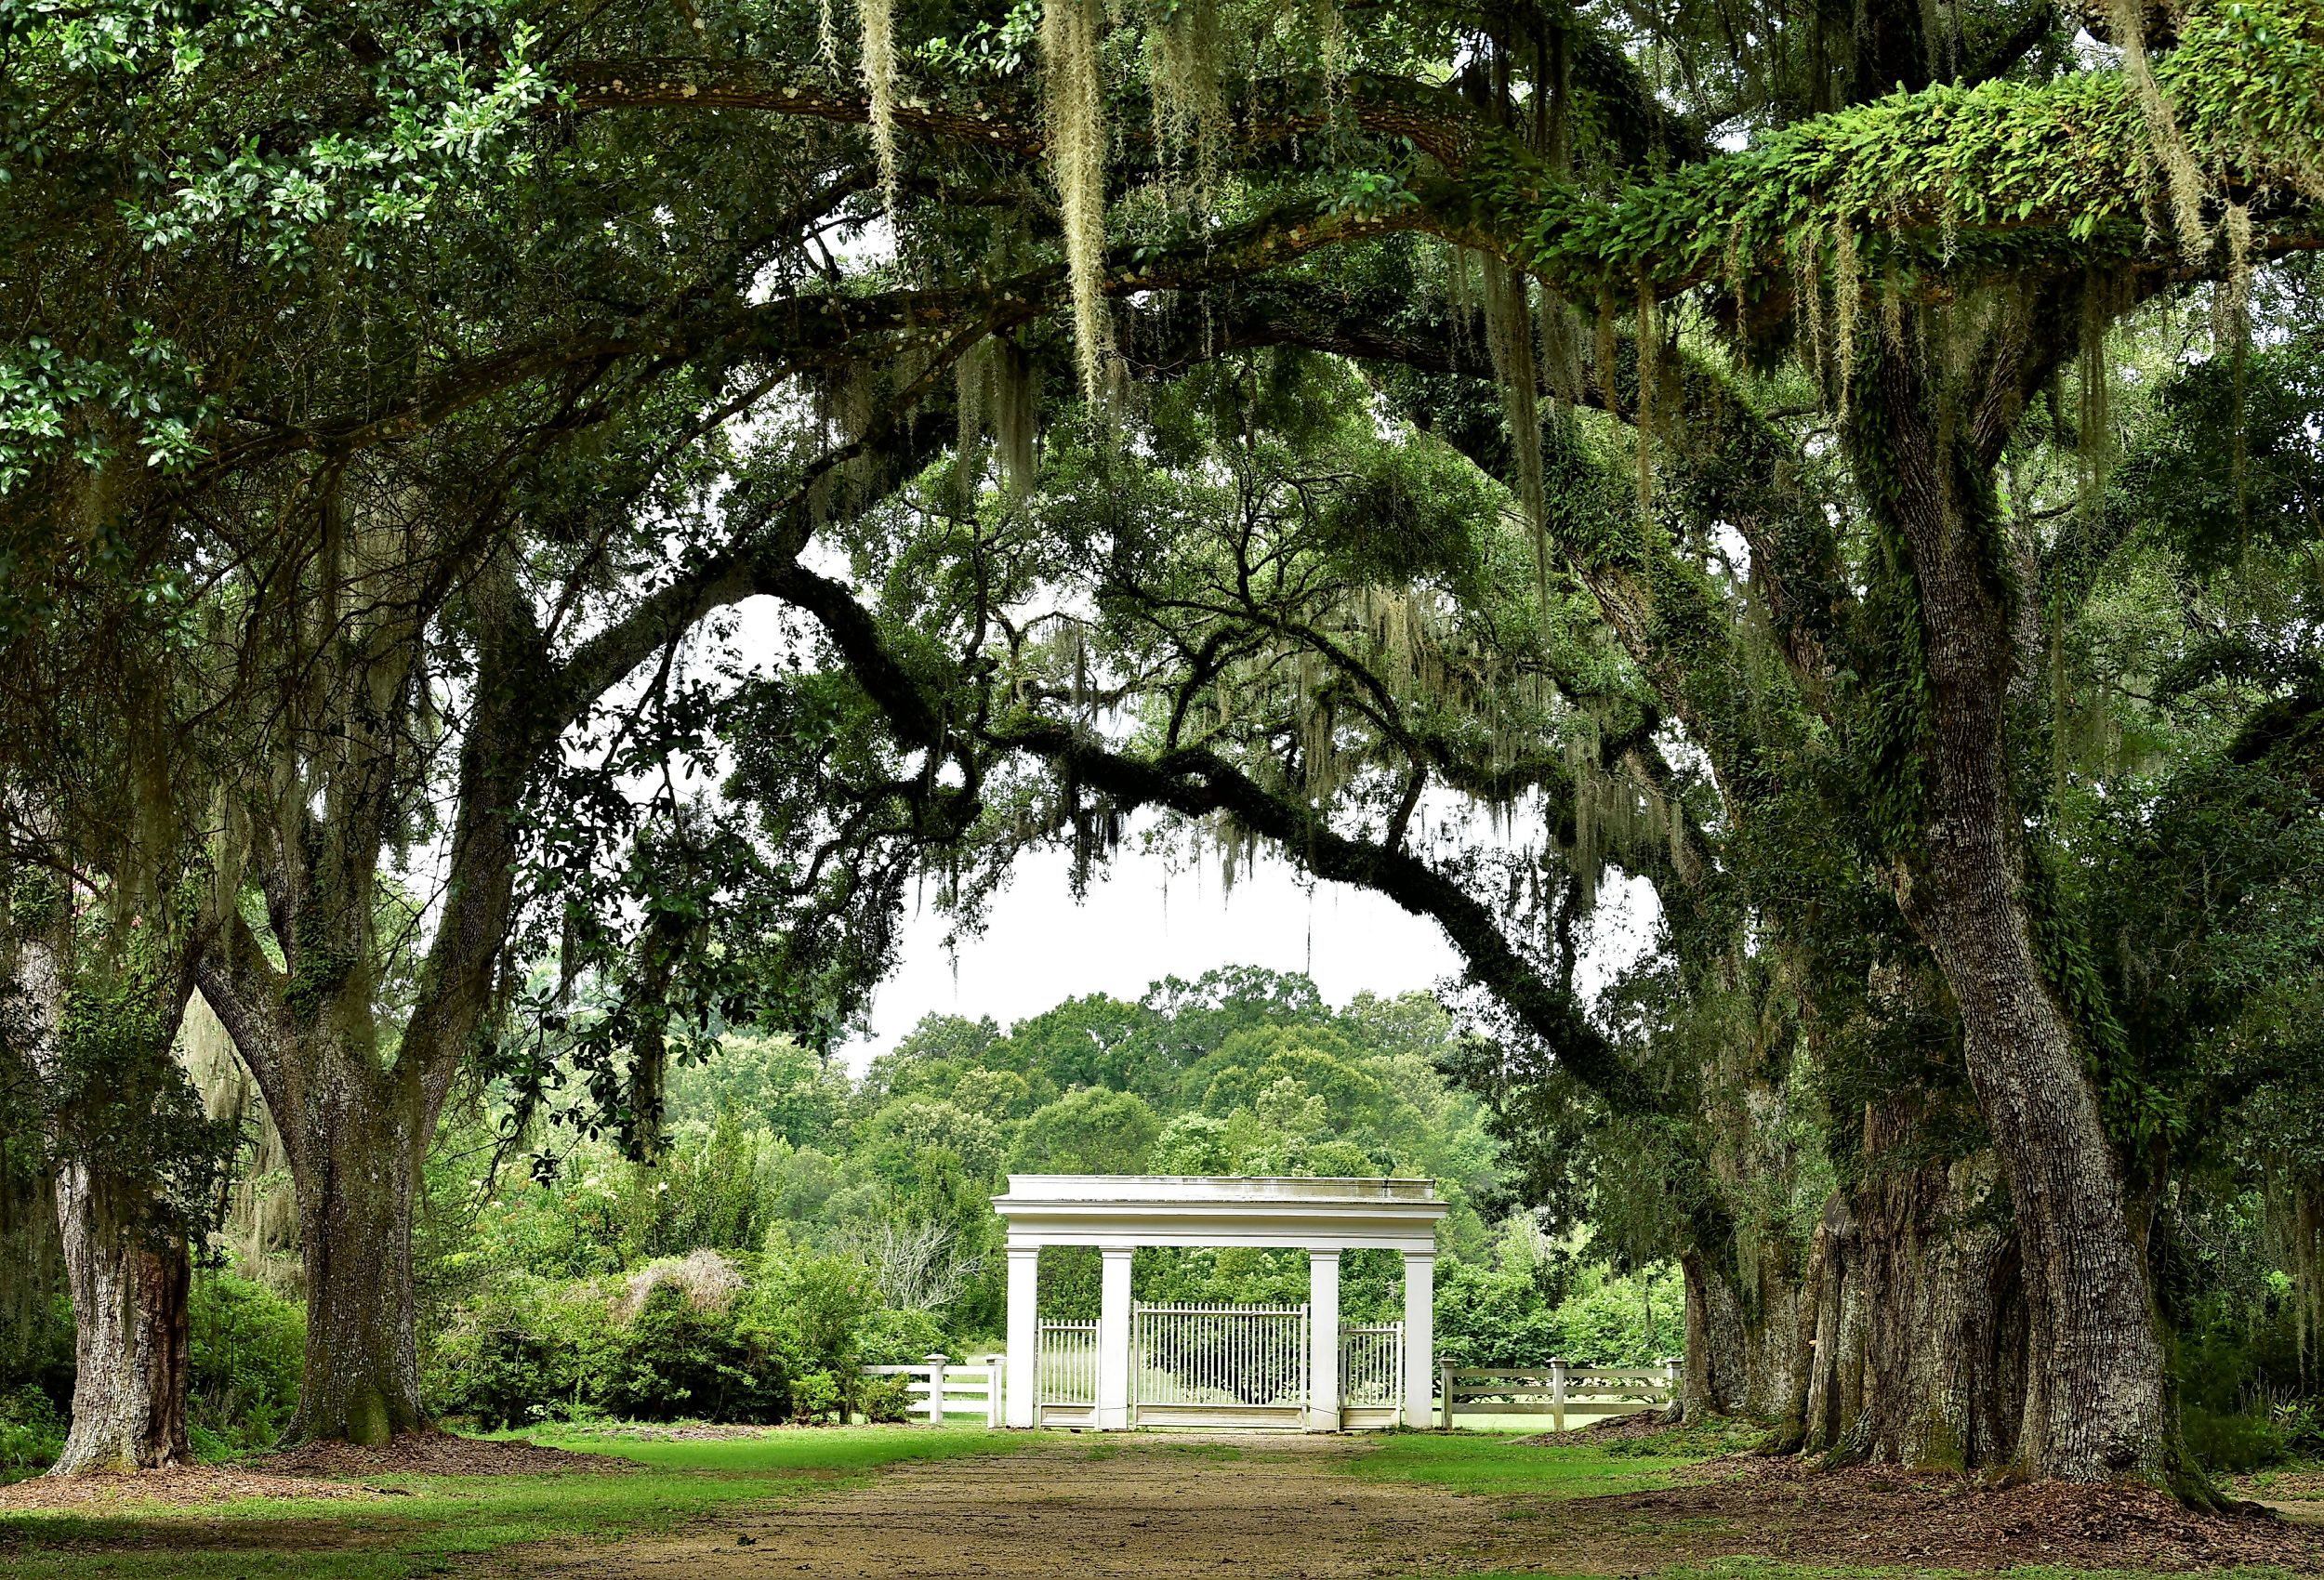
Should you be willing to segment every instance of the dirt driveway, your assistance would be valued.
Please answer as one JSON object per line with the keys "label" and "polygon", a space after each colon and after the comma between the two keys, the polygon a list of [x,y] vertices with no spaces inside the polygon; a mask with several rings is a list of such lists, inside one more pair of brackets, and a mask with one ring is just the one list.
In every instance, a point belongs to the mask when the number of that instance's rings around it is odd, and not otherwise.
{"label": "dirt driveway", "polygon": [[1500,1524],[1493,1502],[1408,1482],[1375,1483],[1346,1474],[1344,1460],[1369,1448],[1362,1439],[1237,1434],[1218,1438],[1188,1434],[1068,1440],[1003,1455],[902,1465],[862,1488],[725,1514],[688,1535],[623,1545],[572,1562],[529,1563],[524,1572],[573,1580],[728,1580],[743,1576],[808,1580],[897,1580],[901,1577],[1063,1577],[1066,1580],[1160,1580],[1228,1574],[1260,1580],[1402,1575],[1446,1568],[1473,1568]]}
{"label": "dirt driveway", "polygon": [[1706,1463],[1665,1488],[1571,1500],[1528,1495],[1460,1495],[1428,1482],[1351,1476],[1349,1462],[1378,1445],[1366,1438],[1171,1434],[1047,1441],[1010,1454],[899,1465],[862,1487],[724,1512],[681,1535],[561,1554],[535,1549],[517,1561],[527,1580],[890,1580],[963,1577],[1157,1580],[1233,1575],[1238,1580],[1350,1580],[1494,1570],[1626,1576],[1748,1553],[1794,1563],[1990,1571],[2036,1562],[2087,1569],[2213,1571],[2255,1564],[2324,1574],[2315,1526],[2194,1514],[2155,1490],[2037,1485],[1983,1490],[1959,1479],[1859,1468],[1825,1474],[1792,1460],[1736,1459]]}

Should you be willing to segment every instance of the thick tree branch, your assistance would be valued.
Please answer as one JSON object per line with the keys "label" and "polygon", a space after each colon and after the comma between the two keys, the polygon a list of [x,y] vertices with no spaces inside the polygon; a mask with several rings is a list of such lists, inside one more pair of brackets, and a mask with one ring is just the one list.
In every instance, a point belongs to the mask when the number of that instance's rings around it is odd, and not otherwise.
{"label": "thick tree branch", "polygon": [[[990,747],[1032,756],[1060,768],[1075,783],[1102,792],[1125,808],[1156,807],[1193,818],[1225,812],[1314,876],[1371,889],[1440,926],[1461,955],[1472,981],[1497,996],[1567,1070],[1613,1106],[1628,1113],[1658,1113],[1668,1106],[1664,1096],[1649,1089],[1569,994],[1562,993],[1513,947],[1493,912],[1452,877],[1406,850],[1341,835],[1311,808],[1270,792],[1222,757],[1203,749],[1179,749],[1150,759],[1113,750],[1084,731],[1054,720],[1020,717],[983,731]],[[814,616],[901,739],[935,752],[945,745],[943,721],[919,683],[891,652],[874,618],[845,586],[794,563],[769,576],[766,589]]]}

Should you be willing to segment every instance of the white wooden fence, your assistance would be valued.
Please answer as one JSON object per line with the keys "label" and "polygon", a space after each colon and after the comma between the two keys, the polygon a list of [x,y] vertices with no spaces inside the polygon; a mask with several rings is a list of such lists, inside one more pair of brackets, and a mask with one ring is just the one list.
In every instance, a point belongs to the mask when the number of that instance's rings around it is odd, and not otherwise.
{"label": "white wooden fence", "polygon": [[1005,1367],[997,1357],[953,1364],[942,1354],[930,1354],[921,1364],[868,1366],[863,1369],[870,1376],[907,1376],[908,1415],[941,1427],[948,1417],[970,1416],[997,1430],[1004,1420]]}
{"label": "white wooden fence", "polygon": [[[1297,1424],[1307,1402],[1307,1307],[1140,1306],[1133,1309],[1133,1408],[1142,1425]],[[1568,1412],[1593,1419],[1667,1407],[1682,1387],[1682,1363],[1674,1359],[1651,1367],[1580,1367],[1558,1359],[1538,1368],[1440,1368],[1440,1423],[1449,1429],[1462,1416],[1549,1416],[1555,1430],[1566,1430]],[[937,1426],[965,1417],[997,1429],[1004,1423],[1005,1362],[998,1354],[956,1363],[933,1353],[919,1364],[865,1367],[866,1376],[907,1377],[908,1416]],[[1342,1410],[1349,1427],[1392,1425],[1400,1414],[1403,1393],[1403,1324],[1343,1324],[1340,1355]],[[1096,1323],[1040,1323],[1038,1369],[1043,1418],[1054,1425],[1076,1425],[1095,1407],[1098,1328]]]}
{"label": "white wooden fence", "polygon": [[1588,1367],[1555,1359],[1543,1368],[1457,1368],[1446,1363],[1440,1367],[1441,1425],[1452,1427],[1459,1415],[1550,1415],[1555,1430],[1565,1430],[1568,1411],[1596,1418],[1663,1408],[1678,1397],[1682,1382],[1682,1363],[1674,1359],[1652,1367]]}

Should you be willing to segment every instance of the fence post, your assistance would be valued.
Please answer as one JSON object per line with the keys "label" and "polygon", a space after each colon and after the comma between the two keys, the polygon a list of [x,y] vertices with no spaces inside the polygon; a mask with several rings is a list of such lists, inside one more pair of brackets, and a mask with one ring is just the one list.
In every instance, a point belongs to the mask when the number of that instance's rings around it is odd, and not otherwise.
{"label": "fence post", "polygon": [[1002,1426],[1005,1418],[1003,1380],[1005,1373],[1003,1356],[987,1357],[987,1429],[998,1430]]}
{"label": "fence post", "polygon": [[1554,1430],[1562,1433],[1566,1429],[1565,1414],[1567,1389],[1566,1363],[1563,1358],[1552,1358],[1550,1364],[1552,1389],[1552,1410]]}
{"label": "fence post", "polygon": [[1452,1429],[1455,1401],[1454,1394],[1455,1369],[1451,1361],[1440,1362],[1440,1383],[1442,1398],[1442,1427],[1447,1429]]}
{"label": "fence post", "polygon": [[1680,1404],[1683,1394],[1683,1359],[1673,1357],[1665,1359],[1664,1364],[1666,1373],[1668,1395],[1664,1403],[1673,1406]]}
{"label": "fence post", "polygon": [[930,1368],[930,1389],[928,1399],[931,1425],[940,1427],[944,1424],[944,1376],[947,1357],[944,1352],[933,1352],[925,1357]]}

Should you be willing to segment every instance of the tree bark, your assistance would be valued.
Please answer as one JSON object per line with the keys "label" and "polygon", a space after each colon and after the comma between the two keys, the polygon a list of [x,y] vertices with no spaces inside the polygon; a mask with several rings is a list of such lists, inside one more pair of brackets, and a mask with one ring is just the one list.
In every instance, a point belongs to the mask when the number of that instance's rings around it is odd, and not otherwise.
{"label": "tree bark", "polygon": [[68,1286],[74,1309],[76,1369],[71,1422],[66,1445],[51,1474],[134,1470],[176,1466],[191,1457],[186,1409],[190,1358],[190,1258],[184,1239],[152,1235],[150,1189],[70,1160],[57,1174],[57,1203]]}
{"label": "tree bark", "polygon": [[[2008,1178],[2023,1262],[2031,1338],[2020,1447],[2026,1473],[2081,1481],[2163,1474],[2168,1430],[2160,1350],[2145,1257],[2132,1231],[2121,1173],[2070,1028],[2040,971],[1999,825],[2014,812],[1998,797],[1986,804],[1992,823],[1981,831],[1953,817],[1935,835],[1930,875],[1907,903],[1961,1001],[1966,1060]],[[1987,753],[1959,744],[1939,749],[1947,757],[2000,756],[1997,741]]]}
{"label": "tree bark", "polygon": [[1741,1410],[1744,1415],[1756,1420],[1782,1422],[1793,1418],[1805,1385],[1807,1353],[1800,1319],[1806,1293],[1799,1276],[1796,1255],[1788,1241],[1775,1241],[1763,1246],[1755,1260],[1756,1276],[1743,1308],[1745,1336],[1745,1385]]}
{"label": "tree bark", "polygon": [[427,1138],[403,1122],[391,1097],[350,1079],[330,1081],[301,1119],[298,1152],[305,1165],[294,1167],[308,1294],[308,1332],[301,1400],[294,1432],[298,1439],[331,1438],[375,1445],[424,1424],[416,1355],[411,1243],[413,1213]]}
{"label": "tree bark", "polygon": [[1742,1304],[1725,1271],[1701,1250],[1688,1249],[1680,1257],[1685,1294],[1685,1350],[1679,1419],[1692,1425],[1711,1416],[1747,1413],[1749,1348]]}
{"label": "tree bark", "polygon": [[[1964,1060],[2008,1183],[2018,1235],[2031,1338],[2018,1460],[2027,1475],[2080,1481],[2165,1477],[2169,1425],[2154,1305],[2143,1249],[2132,1228],[2123,1179],[2075,1033],[2036,952],[2028,904],[2022,811],[2012,787],[2006,753],[2009,691],[2019,671],[2020,619],[2038,592],[2015,574],[1992,482],[1992,462],[2021,408],[2030,329],[2015,322],[1988,336],[1972,389],[1948,393],[1943,374],[1920,363],[1943,353],[1888,347],[1879,360],[1878,420],[1852,448],[1860,464],[1891,476],[1883,504],[1908,553],[1925,673],[1921,825],[1895,874],[1900,906],[1938,963],[1961,1016]],[[1926,339],[1942,347],[1946,325],[1934,324]]]}
{"label": "tree bark", "polygon": [[1690,1423],[1713,1415],[1736,1415],[1776,1426],[1780,1443],[1790,1446],[1807,1377],[1807,1338],[1801,1326],[1804,1290],[1796,1271],[1796,1258],[1787,1242],[1772,1233],[1754,1245],[1744,1266],[1730,1268],[1704,1249],[1685,1249],[1679,1257],[1686,1292],[1686,1348],[1679,1418]]}
{"label": "tree bark", "polygon": [[[86,1117],[99,1133],[109,1128],[105,1114],[80,1115],[70,1104],[50,1113],[59,1244],[75,1323],[75,1377],[67,1442],[51,1474],[135,1470],[179,1464],[191,1455],[186,1413],[190,1339],[190,1258],[186,1240],[163,1199],[161,1183],[107,1145],[85,1146],[78,1122]],[[44,1081],[73,1087],[94,1081],[86,1099],[97,1104],[133,1102],[179,1073],[170,1050],[192,972],[192,949],[177,951],[139,990],[154,995],[153,1044],[130,1050],[144,1068],[110,1067],[94,1078],[83,1073],[69,1082],[68,1010],[76,991],[72,906],[59,897],[42,936],[17,940],[12,969],[33,1006],[37,1026],[33,1064]]]}
{"label": "tree bark", "polygon": [[251,942],[245,936],[226,951],[240,968],[205,965],[203,991],[256,1074],[283,1142],[297,1205],[308,1318],[300,1402],[292,1429],[293,1440],[338,1439],[375,1446],[425,1424],[417,1363],[411,1230],[424,1158],[442,1094],[440,1063],[408,1044],[394,1065],[382,1069],[366,1044],[358,1047],[335,1030],[336,1015],[301,1027],[250,987]]}
{"label": "tree bark", "polygon": [[1800,1425],[1799,1447],[1837,1459],[1956,1470],[2009,1464],[2015,1449],[2023,1406],[2025,1327],[2013,1236],[1996,1204],[1996,1168],[1989,1153],[1956,1161],[1921,1159],[1907,1146],[1912,1126],[1904,1115],[1877,1113],[1868,1119],[1864,1180],[1851,1192],[1836,1192],[1828,1206],[1812,1261],[1810,1299],[1816,1310],[1814,1359]]}

